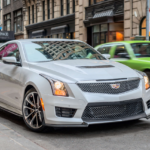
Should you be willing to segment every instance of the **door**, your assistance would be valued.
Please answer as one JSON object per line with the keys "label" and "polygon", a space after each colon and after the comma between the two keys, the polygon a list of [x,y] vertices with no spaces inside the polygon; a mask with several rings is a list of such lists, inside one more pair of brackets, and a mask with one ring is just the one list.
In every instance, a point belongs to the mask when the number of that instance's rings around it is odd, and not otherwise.
{"label": "door", "polygon": [[20,81],[20,76],[22,71],[22,67],[21,66],[17,66],[9,64],[4,64],[2,61],[2,57],[8,57],[12,56],[16,58],[17,62],[21,62],[21,59],[18,45],[16,44],[18,43],[11,43],[6,45],[1,48],[0,49],[0,100],[1,102],[13,107],[14,108],[20,109],[21,101],[21,92],[20,92],[22,87],[22,83]]}
{"label": "door", "polygon": [[114,51],[113,52],[113,56],[112,54],[111,60],[113,60],[119,62],[128,66],[129,66],[132,60],[130,57],[130,56],[125,46],[126,45],[121,44],[123,45],[118,45],[113,49]]}

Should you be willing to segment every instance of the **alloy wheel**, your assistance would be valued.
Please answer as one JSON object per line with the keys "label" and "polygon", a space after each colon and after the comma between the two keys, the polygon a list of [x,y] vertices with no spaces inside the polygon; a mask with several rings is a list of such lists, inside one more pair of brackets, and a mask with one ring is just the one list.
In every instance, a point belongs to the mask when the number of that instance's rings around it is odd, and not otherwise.
{"label": "alloy wheel", "polygon": [[31,128],[38,129],[42,127],[43,117],[43,113],[40,100],[40,97],[39,97],[37,92],[32,92],[28,94],[25,98],[23,106],[23,112],[24,118],[26,122]]}

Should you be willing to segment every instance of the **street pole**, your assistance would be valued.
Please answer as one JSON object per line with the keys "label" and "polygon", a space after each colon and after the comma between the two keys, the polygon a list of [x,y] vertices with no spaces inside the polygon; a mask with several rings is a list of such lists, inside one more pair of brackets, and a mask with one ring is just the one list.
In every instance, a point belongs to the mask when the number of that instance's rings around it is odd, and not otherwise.
{"label": "street pole", "polygon": [[146,11],[147,9],[146,16],[146,40],[149,41],[149,0],[147,0]]}

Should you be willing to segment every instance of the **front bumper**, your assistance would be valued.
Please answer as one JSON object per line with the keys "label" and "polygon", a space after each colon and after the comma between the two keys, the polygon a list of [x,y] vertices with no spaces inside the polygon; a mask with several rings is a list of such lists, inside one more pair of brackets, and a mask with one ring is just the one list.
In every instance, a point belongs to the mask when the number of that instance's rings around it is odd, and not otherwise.
{"label": "front bumper", "polygon": [[[70,91],[74,91],[74,93],[68,94],[71,96],[67,97],[61,97],[50,95],[42,95],[43,101],[44,99],[45,109],[44,116],[45,120],[45,124],[46,126],[57,127],[88,127],[89,125],[96,124],[100,124],[116,122],[120,122],[125,121],[134,120],[142,118],[149,118],[150,114],[150,108],[149,110],[146,103],[150,98],[150,90],[145,90],[144,86],[144,81],[141,80],[139,87],[136,89],[125,93],[113,95],[109,94],[98,94],[82,92],[78,87],[76,84],[69,84]],[[138,100],[136,99],[141,99],[142,103],[143,110],[144,111],[139,114],[135,114],[132,116],[128,116],[120,118],[107,119],[103,120],[88,120],[82,119],[83,111],[84,113],[85,109],[88,105],[88,104],[95,103],[121,103],[125,101]],[[59,107],[76,109],[77,110],[75,114],[72,118],[58,117],[56,114],[55,107]]]}

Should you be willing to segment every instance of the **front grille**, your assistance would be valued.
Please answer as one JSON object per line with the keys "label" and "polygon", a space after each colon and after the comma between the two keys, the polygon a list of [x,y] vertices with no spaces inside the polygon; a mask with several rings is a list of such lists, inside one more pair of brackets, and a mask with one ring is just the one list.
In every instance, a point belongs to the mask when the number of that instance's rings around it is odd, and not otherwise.
{"label": "front grille", "polygon": [[121,102],[101,103],[96,103],[88,104],[84,111],[83,116],[82,114],[82,119],[85,120],[108,120],[117,119],[121,119],[138,115],[144,112],[143,109],[142,99],[137,99],[139,100],[130,100]]}
{"label": "front grille", "polygon": [[150,109],[150,100],[148,100],[147,103],[147,108]]}
{"label": "front grille", "polygon": [[[101,83],[79,83],[77,84],[81,90],[85,92],[96,93],[112,94],[117,94],[126,92],[138,88],[140,80],[141,79],[135,79],[137,80],[122,81],[110,82],[112,81],[105,83],[107,82],[103,83],[105,82]],[[117,89],[114,89],[110,86],[113,84],[118,84],[121,86]]]}
{"label": "front grille", "polygon": [[70,118],[74,117],[75,113],[76,113],[76,109],[68,108],[59,107],[55,107],[56,115],[56,116],[61,117]]}

